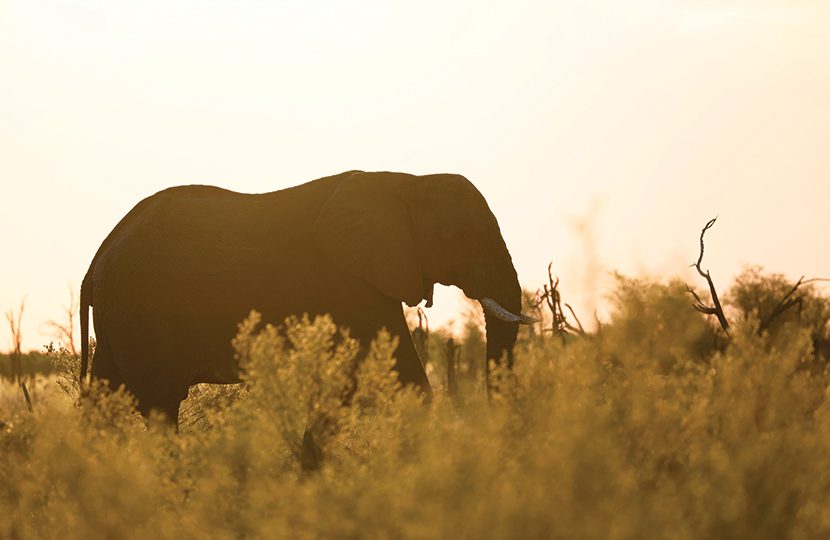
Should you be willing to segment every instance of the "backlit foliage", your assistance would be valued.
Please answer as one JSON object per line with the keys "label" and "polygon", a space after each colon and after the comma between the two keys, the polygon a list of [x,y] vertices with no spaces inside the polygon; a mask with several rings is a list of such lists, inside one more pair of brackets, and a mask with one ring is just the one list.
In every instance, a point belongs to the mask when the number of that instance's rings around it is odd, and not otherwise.
{"label": "backlit foliage", "polygon": [[[51,378],[32,387],[35,413],[29,415],[9,384],[1,389],[0,430],[0,538],[540,538],[816,538],[830,535],[830,375],[813,353],[814,325],[788,319],[774,334],[758,331],[759,318],[750,314],[734,321],[732,339],[723,342],[716,327],[692,309],[683,285],[620,278],[614,317],[596,333],[566,341],[538,334],[519,342],[514,375],[496,368],[499,391],[489,402],[477,384],[461,386],[463,400],[448,400],[439,390],[429,405],[399,384],[393,371],[395,341],[382,331],[362,363],[354,362],[359,346],[326,317],[289,319],[284,330],[261,324],[255,313],[242,323],[234,345],[244,372],[245,385],[228,387],[197,386],[182,407],[180,435],[155,420],[146,425],[134,414],[129,396],[96,386],[75,405]],[[303,435],[308,429],[325,455],[323,469],[305,474],[299,466]]]}

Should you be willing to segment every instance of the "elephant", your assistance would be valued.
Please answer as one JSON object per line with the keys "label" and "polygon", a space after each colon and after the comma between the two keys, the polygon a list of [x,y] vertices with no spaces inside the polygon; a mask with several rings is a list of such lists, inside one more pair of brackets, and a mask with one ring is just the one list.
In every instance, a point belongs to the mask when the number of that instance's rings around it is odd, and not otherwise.
{"label": "elephant", "polygon": [[239,383],[240,375],[231,344],[237,325],[253,308],[262,314],[262,321],[281,324],[288,315],[328,314],[365,348],[382,326],[399,339],[395,368],[402,384],[413,385],[430,396],[430,385],[411,338],[401,303],[414,306],[425,300],[430,307],[434,283],[458,286],[468,297],[479,300],[485,309],[487,358],[511,362],[519,324],[532,321],[521,313],[521,291],[514,265],[495,218],[483,196],[466,177],[454,174],[413,175],[404,173],[349,171],[278,191],[249,195],[202,184],[168,188],[142,200],[115,226],[98,249],[83,280],[80,295],[82,344],[81,382],[86,380],[89,357],[89,310],[91,306],[97,341],[91,371],[92,379],[105,379],[113,390],[124,384],[146,418],[154,409],[176,424],[180,403],[195,383]]}

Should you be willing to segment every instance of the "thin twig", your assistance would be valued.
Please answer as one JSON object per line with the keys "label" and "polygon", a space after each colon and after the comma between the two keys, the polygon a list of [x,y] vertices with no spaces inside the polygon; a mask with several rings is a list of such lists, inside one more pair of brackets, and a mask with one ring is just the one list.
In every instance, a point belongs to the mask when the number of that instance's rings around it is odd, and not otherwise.
{"label": "thin twig", "polygon": [[803,280],[802,284],[806,285],[815,282],[830,282],[830,278],[811,278],[809,279]]}
{"label": "thin twig", "polygon": [[576,322],[578,326],[578,330],[580,334],[585,334],[585,331],[581,323],[571,305],[567,303],[565,303],[565,305],[568,309]]}
{"label": "thin twig", "polygon": [[21,386],[27,406],[28,409],[30,413],[33,413],[33,408],[29,393],[25,383],[21,382],[20,386]]}

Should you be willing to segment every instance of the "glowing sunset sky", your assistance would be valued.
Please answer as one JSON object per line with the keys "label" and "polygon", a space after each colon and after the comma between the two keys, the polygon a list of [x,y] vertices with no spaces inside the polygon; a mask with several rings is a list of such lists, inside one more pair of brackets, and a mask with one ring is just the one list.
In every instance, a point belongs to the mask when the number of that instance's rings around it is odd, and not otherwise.
{"label": "glowing sunset sky", "polygon": [[[532,289],[542,284],[548,260],[555,260],[564,293],[587,316],[605,292],[608,270],[693,277],[686,267],[696,257],[699,228],[715,214],[721,217],[709,235],[706,263],[723,289],[746,262],[791,275],[830,276],[830,3],[822,1],[471,1],[244,1],[166,0],[153,2],[0,0],[0,310],[7,311],[27,295],[24,348],[38,348],[50,340],[43,321],[60,317],[68,286],[78,287],[95,250],[117,221],[140,199],[172,184],[209,183],[244,192],[271,191],[348,169],[462,173],[478,185],[499,220],[523,284]],[[435,323],[455,315],[450,292],[436,294]],[[5,326],[0,334],[0,348],[6,349],[10,340]]]}

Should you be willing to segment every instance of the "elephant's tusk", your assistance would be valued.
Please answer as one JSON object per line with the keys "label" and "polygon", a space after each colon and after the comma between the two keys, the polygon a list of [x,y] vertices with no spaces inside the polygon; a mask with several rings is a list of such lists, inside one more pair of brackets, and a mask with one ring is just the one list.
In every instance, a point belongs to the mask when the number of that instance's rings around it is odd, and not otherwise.
{"label": "elephant's tusk", "polygon": [[507,322],[516,322],[522,324],[532,324],[538,322],[538,320],[532,317],[522,314],[517,315],[509,311],[504,308],[494,300],[488,297],[484,297],[480,302],[485,310],[500,319]]}
{"label": "elephant's tusk", "polygon": [[539,319],[532,317],[522,313],[519,314],[520,318],[521,316],[520,324],[531,325],[529,324],[534,324],[540,322]]}

